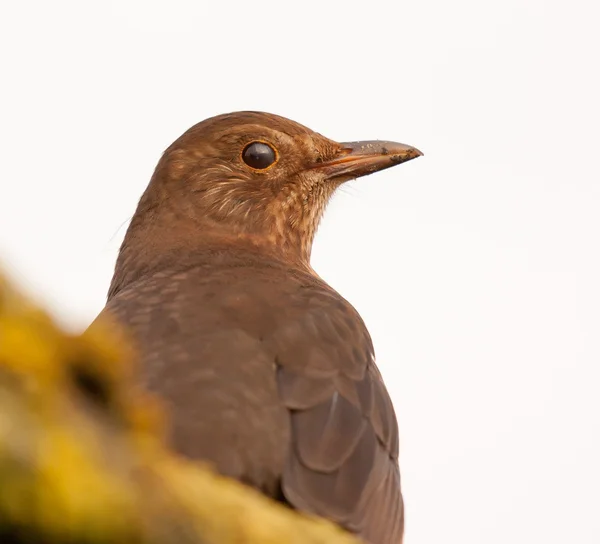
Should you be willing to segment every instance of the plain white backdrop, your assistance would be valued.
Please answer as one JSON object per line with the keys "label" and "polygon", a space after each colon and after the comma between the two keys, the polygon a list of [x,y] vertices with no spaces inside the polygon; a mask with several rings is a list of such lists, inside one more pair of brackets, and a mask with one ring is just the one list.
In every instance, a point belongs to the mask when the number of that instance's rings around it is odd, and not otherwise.
{"label": "plain white backdrop", "polygon": [[162,150],[189,126],[211,115],[243,109],[262,110],[285,115],[337,140],[390,139],[413,145],[425,152],[425,157],[349,184],[333,199],[317,237],[313,267],[359,309],[373,335],[379,364],[390,389],[400,420],[402,477],[407,509],[406,543],[515,544],[600,544],[600,60],[599,5],[596,1],[482,0],[244,2],[125,1],[20,1],[0,6],[1,87],[0,116],[0,260],[4,268],[70,328],[83,329],[102,308],[120,241]]}

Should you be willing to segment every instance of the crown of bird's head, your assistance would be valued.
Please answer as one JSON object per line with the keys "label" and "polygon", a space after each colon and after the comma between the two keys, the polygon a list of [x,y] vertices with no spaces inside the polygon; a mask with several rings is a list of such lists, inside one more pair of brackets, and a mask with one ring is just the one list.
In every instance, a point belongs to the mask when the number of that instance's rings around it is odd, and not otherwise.
{"label": "crown of bird's head", "polygon": [[141,228],[146,234],[147,242],[169,250],[171,245],[185,243],[185,247],[208,243],[212,240],[244,240],[280,253],[287,258],[308,262],[315,232],[329,198],[343,182],[403,163],[421,155],[420,151],[410,146],[390,141],[335,142],[295,122],[276,115],[259,112],[236,112],[207,119],[190,128],[167,149],[160,160],[150,183],[140,202],[122,249],[126,247]]}

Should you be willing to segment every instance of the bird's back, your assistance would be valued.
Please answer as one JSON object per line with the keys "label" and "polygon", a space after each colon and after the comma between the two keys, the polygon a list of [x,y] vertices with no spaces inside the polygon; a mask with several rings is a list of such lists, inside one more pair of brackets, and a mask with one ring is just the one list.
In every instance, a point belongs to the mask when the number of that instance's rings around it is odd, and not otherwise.
{"label": "bird's back", "polygon": [[113,293],[105,309],[131,330],[141,352],[141,377],[144,386],[165,400],[172,419],[172,446],[185,456],[211,461],[220,472],[258,488],[274,498],[284,498],[295,507],[328,517],[378,544],[402,541],[403,511],[398,468],[398,435],[393,407],[374,363],[372,344],[364,323],[350,304],[314,274],[253,252],[215,249],[183,254],[170,260],[170,265],[144,275]]}

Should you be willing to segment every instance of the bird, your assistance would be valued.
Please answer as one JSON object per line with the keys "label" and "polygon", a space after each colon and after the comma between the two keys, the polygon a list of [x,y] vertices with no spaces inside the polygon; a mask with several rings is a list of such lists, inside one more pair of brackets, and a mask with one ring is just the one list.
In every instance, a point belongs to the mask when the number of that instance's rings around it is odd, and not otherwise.
{"label": "bird", "polygon": [[208,463],[221,474],[233,478],[298,511],[326,518],[370,544],[402,543],[404,531],[404,509],[399,470],[399,434],[396,413],[376,363],[372,339],[358,311],[313,270],[310,260],[314,237],[329,199],[343,183],[411,160],[423,154],[414,147],[390,141],[337,142],[285,117],[263,112],[245,111],[218,115],[194,125],[170,145],[162,155],[128,227],[118,255],[105,306],[91,326],[109,316],[129,330],[140,353],[139,383],[163,401],[170,416],[169,444],[181,456]]}

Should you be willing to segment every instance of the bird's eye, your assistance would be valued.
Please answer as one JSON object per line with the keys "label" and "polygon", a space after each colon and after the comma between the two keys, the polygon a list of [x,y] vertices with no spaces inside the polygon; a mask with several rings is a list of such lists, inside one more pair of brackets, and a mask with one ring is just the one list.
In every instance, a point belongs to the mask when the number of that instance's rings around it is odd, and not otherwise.
{"label": "bird's eye", "polygon": [[242,153],[242,159],[247,165],[254,169],[263,170],[269,167],[275,163],[277,159],[277,155],[274,149],[269,145],[263,142],[252,142],[245,147]]}

